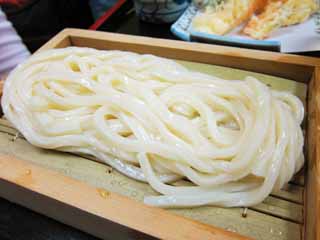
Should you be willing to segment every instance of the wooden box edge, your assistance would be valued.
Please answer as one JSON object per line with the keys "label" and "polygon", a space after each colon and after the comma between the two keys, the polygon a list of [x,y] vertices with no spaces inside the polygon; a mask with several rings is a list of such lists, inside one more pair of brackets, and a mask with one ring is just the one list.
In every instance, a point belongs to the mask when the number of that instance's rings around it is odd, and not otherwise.
{"label": "wooden box edge", "polygon": [[[144,37],[130,36],[122,34],[106,33],[75,29],[65,29],[58,34],[37,51],[42,51],[46,49],[66,47],[72,45],[74,41],[78,42],[86,38],[93,42],[96,39],[103,41],[111,38],[123,43],[128,42],[135,44],[143,44],[147,43],[147,47],[152,47],[155,45],[161,48],[169,48],[202,53],[209,52],[218,56],[234,57],[244,59],[255,61],[263,61],[268,62],[271,66],[275,66],[279,63],[286,65],[291,65],[295,67],[294,72],[305,70],[308,72],[300,74],[297,78],[292,74],[287,77],[297,81],[307,82],[308,76],[314,75],[314,81],[318,86],[320,79],[320,59],[315,58],[275,53],[255,50],[251,50],[195,43],[186,43],[178,41],[153,39]],[[177,226],[183,226],[180,224],[186,224],[188,228],[181,227],[183,231],[176,233],[177,227],[170,231],[163,226],[163,231],[158,231],[160,225],[156,224],[151,229],[146,230],[145,225],[152,225],[149,221],[136,227],[137,217],[132,218],[130,223],[124,224],[120,218],[119,223],[159,238],[170,239],[249,239],[244,237],[213,226],[209,226],[189,219],[177,216],[169,213],[176,221]],[[312,185],[317,189],[310,189],[316,192],[315,196],[310,197],[309,190],[306,191],[305,212],[305,226],[303,232],[304,239],[313,240],[320,239],[320,227],[319,223],[320,219],[319,196],[319,189],[317,177],[319,170],[317,166],[316,175],[307,178],[307,188],[311,186],[310,183],[316,183]],[[81,226],[67,214],[63,214],[62,218],[53,216],[58,220],[100,237],[107,238],[101,232]],[[0,156],[0,164],[5,161],[22,164],[20,168],[13,172],[17,174],[31,168],[37,167],[31,164],[18,159],[14,159],[10,156]],[[28,207],[43,214],[47,214],[45,209],[40,209],[35,205],[23,203],[13,197],[7,196],[8,199]],[[10,178],[1,171],[0,174],[0,179],[13,184],[12,186],[22,186],[14,178]],[[314,159],[308,148],[308,156],[313,159],[312,164],[308,164],[309,171],[311,165],[314,170],[314,164],[318,166],[318,159],[320,156]],[[157,217],[162,216],[159,212],[167,212],[160,209],[147,207],[148,211],[155,212]],[[308,138],[308,146],[313,144],[316,150],[318,140],[313,138]],[[22,187],[32,192],[38,192],[30,186],[24,184]],[[56,180],[67,178],[60,174],[55,173]],[[317,93],[318,88],[313,88],[310,82],[310,91]],[[312,121],[319,122],[320,114],[315,114],[316,117]],[[109,219],[114,216],[109,213],[102,218]],[[315,210],[308,206],[312,198],[312,206],[316,208]],[[111,193],[110,196],[124,198],[116,194]],[[311,217],[309,212],[313,213],[316,212],[315,218]],[[271,67],[271,72],[263,72],[261,73],[273,74],[274,72]],[[134,200],[126,199],[128,201],[137,204]],[[167,222],[162,217],[160,223]],[[47,174],[47,169],[40,168]],[[95,198],[102,198],[97,193]],[[91,212],[86,209],[85,211],[95,215],[95,213]],[[309,97],[309,108],[312,97]],[[145,209],[145,205],[141,204],[141,208]],[[320,109],[316,107],[316,113]],[[51,195],[46,197],[52,198]],[[45,181],[42,177],[41,181]],[[274,70],[279,72],[279,69]],[[164,214],[167,219],[167,214]],[[245,69],[253,71],[252,69]],[[61,201],[61,199],[56,200]]]}

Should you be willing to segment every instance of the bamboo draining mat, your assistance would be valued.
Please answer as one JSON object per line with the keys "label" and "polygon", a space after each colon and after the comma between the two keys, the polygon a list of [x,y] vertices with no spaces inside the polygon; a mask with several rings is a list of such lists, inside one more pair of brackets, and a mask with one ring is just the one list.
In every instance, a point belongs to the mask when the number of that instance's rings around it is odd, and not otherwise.
{"label": "bamboo draining mat", "polygon": [[[240,234],[263,240],[281,239],[300,240],[300,234],[303,218],[303,179],[302,175],[288,185],[287,189],[274,193],[266,199],[263,203],[248,209],[246,217],[243,216],[243,208],[202,207],[190,209],[171,209],[169,210],[181,215],[209,224],[240,233]],[[0,119],[0,154],[6,154],[11,155],[23,160],[27,160],[47,168],[55,170],[73,178],[89,183],[91,185],[127,196],[136,200],[142,201],[144,195],[149,195],[156,194],[148,185],[128,178],[107,166],[83,157],[71,154],[37,148],[28,143],[8,121]]]}

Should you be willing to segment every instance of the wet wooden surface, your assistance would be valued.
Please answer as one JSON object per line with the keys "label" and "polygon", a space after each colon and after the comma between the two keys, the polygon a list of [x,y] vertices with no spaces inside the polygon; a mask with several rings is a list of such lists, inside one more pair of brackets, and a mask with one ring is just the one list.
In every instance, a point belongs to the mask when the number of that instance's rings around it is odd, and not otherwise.
{"label": "wet wooden surface", "polygon": [[[201,207],[190,209],[176,209],[168,210],[180,215],[194,219],[204,223],[216,226],[248,236],[256,239],[265,240],[280,239],[300,240],[301,232],[301,228],[303,221],[303,187],[301,184],[303,177],[298,177],[298,180],[288,186],[279,192],[275,192],[262,203],[248,209],[245,218],[243,215],[244,208]],[[35,163],[46,168],[52,169],[71,177],[88,183],[102,189],[121,194],[140,201],[147,195],[157,194],[148,185],[128,178],[107,166],[89,159],[71,154],[37,148],[29,144],[7,121],[2,119],[0,122],[0,154],[6,154]]]}
{"label": "wet wooden surface", "polygon": [[[201,222],[239,233],[242,235],[252,237],[256,239],[265,240],[279,239],[282,240],[300,240],[303,219],[304,172],[301,171],[285,188],[277,192],[273,192],[264,202],[248,209],[244,217],[243,208],[233,208],[203,207],[191,209],[182,209],[168,210],[177,214],[197,220]],[[36,148],[29,144],[8,121],[0,118],[0,154],[6,154],[30,161],[44,167],[55,170],[63,174],[109,191],[124,195],[142,202],[144,196],[149,195],[156,194],[148,185],[128,178],[115,171],[109,171],[112,169],[105,165],[80,156],[64,153]],[[182,61],[179,62],[189,68],[227,79],[242,79],[249,75],[256,77],[273,88],[279,90],[286,90],[298,96],[304,101],[306,98],[306,86],[303,84],[276,77],[239,70],[205,64],[198,64]],[[68,239],[68,229],[72,232],[76,232],[79,236],[75,239],[90,239],[91,236],[84,234],[62,224],[61,231],[66,231],[65,238],[38,238],[41,239]]]}

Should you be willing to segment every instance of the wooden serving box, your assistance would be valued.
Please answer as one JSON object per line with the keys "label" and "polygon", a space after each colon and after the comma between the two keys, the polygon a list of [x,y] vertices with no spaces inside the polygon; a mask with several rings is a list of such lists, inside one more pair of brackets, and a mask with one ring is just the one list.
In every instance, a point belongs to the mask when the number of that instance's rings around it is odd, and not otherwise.
{"label": "wooden serving box", "polygon": [[[137,200],[139,189],[146,189],[145,185],[138,183],[135,195],[131,188],[132,183],[118,181],[121,191],[113,191],[116,177],[122,178],[118,173],[111,173],[109,167],[74,155],[38,149],[28,144],[6,120],[0,119],[0,195],[9,200],[104,239],[150,239],[156,238],[167,239],[220,239],[224,240],[239,239],[294,239],[320,240],[320,73],[320,59],[268,52],[177,41],[165,40],[73,29],[65,29],[42,47],[39,51],[70,46],[89,47],[100,49],[113,49],[152,54],[173,59],[222,66],[254,72],[292,80],[307,85],[306,108],[306,137],[305,150],[306,162],[304,170],[282,191],[273,193],[262,203],[248,209],[245,215],[241,207],[231,209],[212,207],[205,207],[183,210],[169,210],[146,206]],[[40,165],[33,159],[40,159]],[[104,180],[106,185],[101,184]]]}

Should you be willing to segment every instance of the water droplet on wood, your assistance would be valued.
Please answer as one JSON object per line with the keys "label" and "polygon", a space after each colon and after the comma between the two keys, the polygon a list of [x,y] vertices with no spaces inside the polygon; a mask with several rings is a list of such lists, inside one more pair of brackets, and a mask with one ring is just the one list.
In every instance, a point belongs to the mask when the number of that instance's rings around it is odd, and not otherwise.
{"label": "water droplet on wood", "polygon": [[103,189],[97,189],[97,190],[99,194],[102,198],[106,199],[110,194],[109,192]]}

